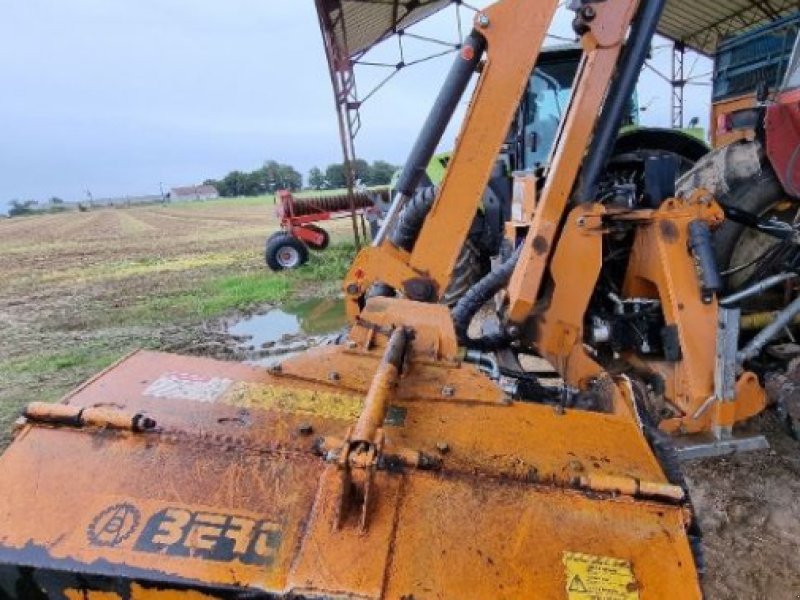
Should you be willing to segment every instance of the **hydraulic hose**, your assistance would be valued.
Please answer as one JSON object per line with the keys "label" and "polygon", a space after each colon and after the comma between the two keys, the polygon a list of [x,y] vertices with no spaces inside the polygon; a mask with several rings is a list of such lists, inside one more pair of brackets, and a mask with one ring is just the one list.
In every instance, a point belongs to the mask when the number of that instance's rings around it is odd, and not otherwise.
{"label": "hydraulic hose", "polygon": [[508,346],[511,339],[506,333],[502,332],[475,339],[469,337],[468,330],[471,323],[478,311],[498,292],[507,285],[511,278],[521,253],[521,247],[515,251],[511,257],[498,268],[490,273],[481,280],[460,299],[451,312],[457,338],[460,344],[474,350],[487,352]]}
{"label": "hydraulic hose", "polygon": [[437,187],[426,187],[418,190],[406,204],[399,216],[395,227],[389,234],[389,239],[393,245],[406,251],[412,250],[420,231],[437,195]]}

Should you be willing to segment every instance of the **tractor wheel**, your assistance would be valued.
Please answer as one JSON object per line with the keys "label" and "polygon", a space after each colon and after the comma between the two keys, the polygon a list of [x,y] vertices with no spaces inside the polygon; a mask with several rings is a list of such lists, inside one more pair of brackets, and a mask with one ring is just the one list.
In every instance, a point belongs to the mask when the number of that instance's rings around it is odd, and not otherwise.
{"label": "tractor wheel", "polygon": [[[699,161],[678,183],[679,192],[685,195],[697,188],[706,188],[720,203],[763,217],[772,217],[792,223],[798,213],[798,205],[790,200],[765,156],[759,142],[741,142],[715,151]],[[777,239],[727,219],[715,232],[714,239],[718,265],[725,278],[725,285],[729,291],[745,284],[757,267],[757,260],[778,243]]]}
{"label": "tractor wheel", "polygon": [[265,256],[267,265],[271,270],[276,271],[288,270],[298,268],[306,263],[309,257],[308,247],[301,241],[286,233],[281,234],[283,235],[275,236],[267,242]]}
{"label": "tractor wheel", "polygon": [[328,232],[324,229],[318,226],[311,224],[307,225],[304,225],[305,228],[315,232],[323,236],[323,240],[321,244],[314,244],[310,242],[305,243],[313,250],[318,251],[322,251],[328,248],[330,241],[330,236]]}
{"label": "tractor wheel", "polygon": [[489,268],[479,249],[471,240],[467,239],[462,248],[452,273],[449,285],[441,299],[441,303],[452,307],[479,281],[488,273]]}

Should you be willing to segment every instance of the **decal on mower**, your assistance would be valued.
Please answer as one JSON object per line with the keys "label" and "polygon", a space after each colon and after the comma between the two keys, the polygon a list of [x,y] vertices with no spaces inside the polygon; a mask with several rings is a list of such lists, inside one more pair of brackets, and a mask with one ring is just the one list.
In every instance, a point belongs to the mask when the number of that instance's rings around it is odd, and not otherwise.
{"label": "decal on mower", "polygon": [[87,529],[87,537],[92,545],[104,547],[113,547],[117,546],[129,538],[137,529],[141,520],[141,513],[136,507],[128,503],[118,503],[106,508],[95,517]]}
{"label": "decal on mower", "polygon": [[144,395],[159,398],[185,400],[191,400],[199,402],[214,402],[229,388],[233,381],[227,378],[211,377],[189,373],[176,373],[165,373],[156,380],[144,391]]}
{"label": "decal on mower", "polygon": [[105,508],[94,517],[86,530],[89,543],[94,546],[109,548],[121,547],[144,553],[221,562],[238,562],[248,566],[269,567],[274,563],[283,535],[281,526],[273,522],[248,516],[183,507],[167,506],[156,507],[150,512],[127,502],[120,502]]}
{"label": "decal on mower", "polygon": [[566,570],[566,583],[567,599],[572,600],[639,600],[638,584],[633,573],[631,565],[629,561],[609,557],[605,557],[569,552],[565,552],[562,557]]}

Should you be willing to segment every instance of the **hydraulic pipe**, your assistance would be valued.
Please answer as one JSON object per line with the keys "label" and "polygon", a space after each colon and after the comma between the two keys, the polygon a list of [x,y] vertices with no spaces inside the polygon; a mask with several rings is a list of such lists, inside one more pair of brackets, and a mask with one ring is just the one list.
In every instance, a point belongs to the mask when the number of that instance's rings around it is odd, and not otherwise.
{"label": "hydraulic pipe", "polygon": [[637,15],[632,23],[631,31],[620,61],[617,73],[611,86],[595,131],[583,169],[577,200],[583,203],[595,202],[596,198],[597,185],[613,151],[625,110],[632,96],[641,71],[644,65],[660,19],[666,4],[666,0],[641,0]]}
{"label": "hydraulic pipe", "polygon": [[741,364],[756,357],[767,344],[783,331],[800,313],[800,297],[798,297],[776,316],[775,320],[757,334],[747,345],[747,346],[737,353],[737,362]]}
{"label": "hydraulic pipe", "polygon": [[376,432],[382,425],[385,419],[393,389],[397,382],[401,369],[407,345],[410,339],[409,332],[401,327],[394,330],[390,337],[380,364],[374,376],[366,397],[364,407],[354,428],[351,437],[352,443],[374,443]]}
{"label": "hydraulic pipe", "polygon": [[486,40],[478,31],[473,31],[466,39],[429,114],[420,134],[407,159],[397,184],[394,198],[383,224],[373,242],[374,247],[382,244],[405,204],[414,193],[427,168],[429,163],[467,88],[486,50]]}
{"label": "hydraulic pipe", "polygon": [[775,286],[798,277],[797,273],[788,273],[788,272],[771,276],[745,289],[725,297],[719,301],[720,306],[727,307],[734,305],[744,300],[761,293]]}

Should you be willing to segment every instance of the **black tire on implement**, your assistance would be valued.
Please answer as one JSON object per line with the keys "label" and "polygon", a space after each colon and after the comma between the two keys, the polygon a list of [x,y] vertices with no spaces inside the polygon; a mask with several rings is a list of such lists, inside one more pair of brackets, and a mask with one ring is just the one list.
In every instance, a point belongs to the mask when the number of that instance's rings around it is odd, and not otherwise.
{"label": "black tire on implement", "polygon": [[286,232],[282,230],[278,230],[270,234],[267,238],[266,243],[268,243],[274,239],[280,236],[288,234]]}
{"label": "black tire on implement", "polygon": [[274,271],[279,271],[298,268],[307,263],[309,256],[309,251],[307,246],[301,241],[287,233],[281,231],[282,235],[275,236],[268,240],[266,245],[265,256],[266,263],[269,268]]}
{"label": "black tire on implement", "polygon": [[311,224],[307,225],[304,225],[305,228],[315,232],[323,236],[323,242],[320,244],[315,244],[308,242],[306,242],[309,247],[313,250],[318,251],[322,251],[328,248],[330,244],[330,236],[328,232],[324,229],[318,226]]}

